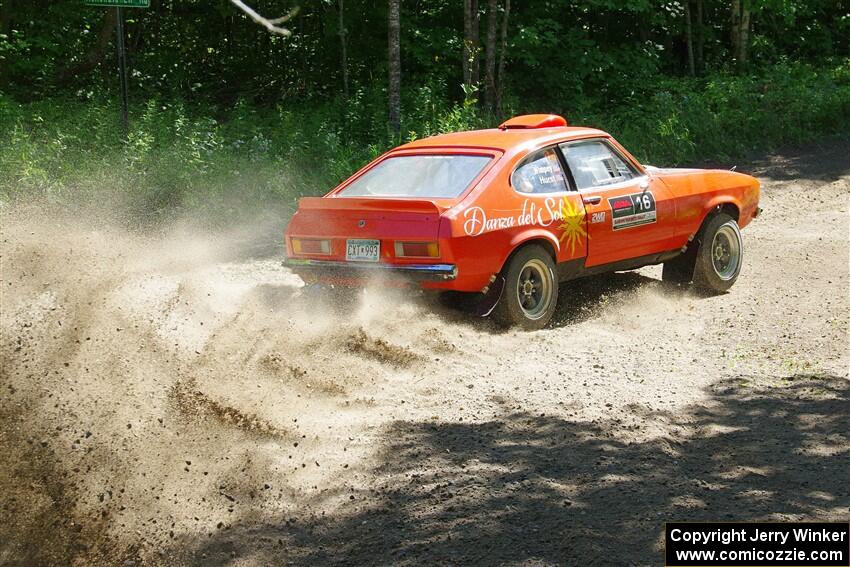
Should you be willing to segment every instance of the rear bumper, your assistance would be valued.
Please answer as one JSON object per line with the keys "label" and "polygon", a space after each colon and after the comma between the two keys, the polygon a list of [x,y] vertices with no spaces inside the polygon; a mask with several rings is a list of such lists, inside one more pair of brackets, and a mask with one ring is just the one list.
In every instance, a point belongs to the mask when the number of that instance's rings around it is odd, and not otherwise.
{"label": "rear bumper", "polygon": [[432,281],[439,282],[456,280],[457,274],[457,266],[452,264],[399,264],[344,262],[307,259],[286,258],[283,264],[297,274],[319,279],[325,278],[362,279],[374,276],[417,281]]}

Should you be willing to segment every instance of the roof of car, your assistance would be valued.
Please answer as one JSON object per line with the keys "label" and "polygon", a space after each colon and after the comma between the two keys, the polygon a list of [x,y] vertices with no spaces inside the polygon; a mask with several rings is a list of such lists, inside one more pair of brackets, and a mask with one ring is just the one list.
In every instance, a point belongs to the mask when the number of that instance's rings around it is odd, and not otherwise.
{"label": "roof of car", "polygon": [[552,127],[548,128],[486,129],[443,134],[416,140],[395,148],[399,150],[439,147],[493,148],[505,151],[530,142],[538,142],[543,143],[565,139],[593,136],[609,136],[605,132],[596,129],[580,127]]}

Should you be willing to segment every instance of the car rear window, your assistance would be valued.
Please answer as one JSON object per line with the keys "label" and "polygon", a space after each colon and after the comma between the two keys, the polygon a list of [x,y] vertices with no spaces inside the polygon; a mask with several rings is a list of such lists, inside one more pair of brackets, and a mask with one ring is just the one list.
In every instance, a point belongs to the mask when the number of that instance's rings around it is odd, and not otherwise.
{"label": "car rear window", "polygon": [[362,175],[337,194],[341,196],[417,197],[422,198],[455,198],[462,194],[493,157],[477,155],[428,155],[392,156],[382,161]]}

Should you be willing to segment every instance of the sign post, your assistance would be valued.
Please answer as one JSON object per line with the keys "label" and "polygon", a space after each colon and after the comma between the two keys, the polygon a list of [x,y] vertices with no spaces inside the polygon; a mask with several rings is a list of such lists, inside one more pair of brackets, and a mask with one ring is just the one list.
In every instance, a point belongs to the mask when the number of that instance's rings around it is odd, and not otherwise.
{"label": "sign post", "polygon": [[128,139],[129,133],[128,104],[128,81],[126,67],[126,56],[124,36],[123,13],[121,7],[116,7],[117,27],[117,40],[118,62],[121,87],[122,121],[123,136],[125,141]]}
{"label": "sign post", "polygon": [[123,140],[127,140],[129,133],[128,104],[128,82],[126,64],[126,58],[123,8],[148,8],[150,0],[84,0],[85,4],[91,6],[114,7],[116,11],[116,30],[117,40],[116,44],[117,50],[120,86],[121,100],[121,109]]}

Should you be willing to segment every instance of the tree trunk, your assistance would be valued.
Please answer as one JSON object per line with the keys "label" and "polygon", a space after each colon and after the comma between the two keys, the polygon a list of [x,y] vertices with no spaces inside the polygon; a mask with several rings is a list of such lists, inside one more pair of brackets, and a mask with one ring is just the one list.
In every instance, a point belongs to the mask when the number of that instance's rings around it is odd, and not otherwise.
{"label": "tree trunk", "polygon": [[651,28],[652,30],[651,15],[643,11],[636,14],[636,30],[638,39],[641,44],[645,44],[652,39]]}
{"label": "tree trunk", "polygon": [[114,35],[117,22],[116,14],[117,10],[111,8],[106,10],[100,32],[96,43],[86,54],[81,61],[68,65],[60,69],[56,75],[56,83],[61,86],[77,76],[92,71],[103,58],[106,50],[110,43]]}
{"label": "tree trunk", "polygon": [[507,38],[508,22],[510,11],[510,0],[505,0],[505,8],[502,20],[501,29],[501,44],[498,68],[495,107],[497,112],[500,116],[503,110],[502,105],[502,100],[505,78],[505,63],[507,55]]}
{"label": "tree trunk", "polygon": [[471,83],[472,69],[471,64],[472,60],[471,37],[472,22],[471,9],[471,0],[464,0],[463,11],[463,20],[464,26],[462,46],[462,65],[464,89],[467,93]]}
{"label": "tree trunk", "polygon": [[389,110],[389,125],[391,132],[395,135],[400,134],[400,118],[401,114],[400,101],[400,86],[401,76],[400,53],[400,0],[389,0],[388,13],[388,58],[389,80],[388,92]]}
{"label": "tree trunk", "polygon": [[740,8],[741,0],[732,0],[731,5],[731,25],[730,29],[731,51],[731,56],[736,64],[739,51],[739,47],[738,46],[740,38]]}
{"label": "tree trunk", "polygon": [[471,0],[471,9],[472,27],[470,39],[474,54],[472,59],[471,78],[472,84],[477,88],[480,84],[480,41],[479,28],[480,30],[479,4],[478,0]]}
{"label": "tree trunk", "polygon": [[479,82],[478,59],[479,55],[478,8],[478,4],[477,0],[464,0],[464,15],[463,60],[463,70],[464,92],[466,98],[471,98],[474,92],[477,90]]}
{"label": "tree trunk", "polygon": [[151,0],[149,10],[144,10],[144,13],[134,19],[134,24],[130,31],[130,36],[132,40],[128,50],[131,55],[139,52],[139,46],[142,45],[142,40],[145,35],[144,31],[146,28],[145,23],[150,17],[149,13],[150,9],[156,9],[157,0]]}
{"label": "tree trunk", "polygon": [[741,66],[746,66],[748,63],[748,49],[751,13],[749,8],[749,4],[748,0],[742,0],[742,8],[740,34],[739,49],[740,47],[739,60]]}
{"label": "tree trunk", "polygon": [[486,110],[491,113],[495,113],[496,103],[496,51],[498,27],[497,10],[497,0],[488,0],[486,57],[485,68],[485,87],[484,100]]}
{"label": "tree trunk", "polygon": [[704,40],[705,34],[703,18],[703,0],[696,0],[695,4],[696,8],[696,18],[694,34],[695,48],[695,65],[697,73],[701,75],[705,71],[704,52]]}
{"label": "tree trunk", "polygon": [[346,36],[347,32],[344,23],[344,0],[338,0],[339,22],[338,20],[341,51],[341,65],[343,85],[343,94],[346,101],[349,97],[349,73],[347,61],[347,47]]}
{"label": "tree trunk", "polygon": [[750,13],[749,0],[732,0],[731,31],[732,56],[735,64],[739,69],[744,67],[747,63],[750,20]]}
{"label": "tree trunk", "polygon": [[688,71],[691,76],[695,76],[694,44],[691,4],[691,0],[685,0],[684,3],[685,31],[685,36],[688,64]]}
{"label": "tree trunk", "polygon": [[0,33],[6,35],[10,34],[12,27],[12,20],[13,0],[3,0],[0,6]]}

